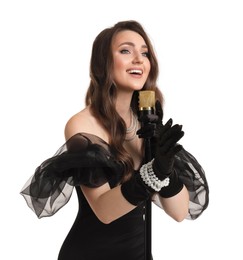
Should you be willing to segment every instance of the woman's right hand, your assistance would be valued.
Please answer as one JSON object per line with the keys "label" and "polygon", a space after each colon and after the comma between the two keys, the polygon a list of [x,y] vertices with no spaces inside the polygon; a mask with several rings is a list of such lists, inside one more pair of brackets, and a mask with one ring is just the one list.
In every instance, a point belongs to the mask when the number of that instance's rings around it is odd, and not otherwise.
{"label": "woman's right hand", "polygon": [[159,131],[159,135],[157,139],[155,150],[155,157],[153,163],[153,169],[157,177],[161,180],[162,180],[169,176],[172,172],[173,171],[174,159],[175,154],[181,150],[182,146],[177,143],[182,137],[183,137],[184,133],[182,130],[182,125],[177,125],[179,124],[172,125],[173,123],[172,119],[169,119],[166,124],[161,126]]}

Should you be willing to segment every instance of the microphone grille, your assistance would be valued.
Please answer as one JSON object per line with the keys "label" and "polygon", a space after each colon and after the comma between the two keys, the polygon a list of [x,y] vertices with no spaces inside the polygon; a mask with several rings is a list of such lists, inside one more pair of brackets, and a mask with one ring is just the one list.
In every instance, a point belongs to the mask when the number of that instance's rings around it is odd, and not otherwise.
{"label": "microphone grille", "polygon": [[139,91],[139,110],[149,110],[154,109],[155,105],[155,91],[145,90],[141,91]]}

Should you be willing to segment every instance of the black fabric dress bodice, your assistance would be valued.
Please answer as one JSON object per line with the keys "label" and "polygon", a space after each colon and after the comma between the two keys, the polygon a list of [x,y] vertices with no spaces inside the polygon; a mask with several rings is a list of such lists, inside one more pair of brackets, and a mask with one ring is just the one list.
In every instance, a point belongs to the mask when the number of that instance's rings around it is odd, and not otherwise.
{"label": "black fabric dress bodice", "polygon": [[114,259],[119,260],[129,259],[134,260],[144,260],[144,236],[143,205],[141,205],[125,215],[109,224],[105,224],[100,222],[90,207],[83,194],[80,187],[76,187],[79,203],[79,210],[75,221],[70,231],[61,248],[59,255],[58,260],[110,260]]}

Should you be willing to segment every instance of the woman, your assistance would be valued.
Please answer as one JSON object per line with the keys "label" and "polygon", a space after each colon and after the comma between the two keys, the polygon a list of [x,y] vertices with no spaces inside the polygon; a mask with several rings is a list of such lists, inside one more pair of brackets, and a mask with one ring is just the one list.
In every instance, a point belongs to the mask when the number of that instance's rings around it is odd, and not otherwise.
{"label": "woman", "polygon": [[[186,218],[195,219],[205,210],[208,204],[208,186],[203,170],[194,157],[190,154],[178,143],[183,136],[182,125],[173,124],[171,118],[166,124],[162,124],[163,114],[161,106],[162,101],[162,95],[156,84],[158,73],[158,63],[150,41],[141,25],[135,21],[124,21],[116,24],[112,27],[104,30],[97,36],[93,44],[90,68],[90,84],[86,96],[86,107],[69,119],[65,127],[65,134],[66,142],[53,157],[48,159],[39,166],[31,179],[24,187],[21,192],[30,207],[34,210],[38,217],[50,216],[67,203],[75,186],[79,201],[79,210],[75,221],[63,244],[58,256],[58,260],[118,260],[122,259],[137,260],[145,259],[145,239],[143,214],[146,200],[150,199],[165,211],[170,217],[180,222]],[[138,92],[144,90],[155,91],[156,101],[156,114],[148,115],[138,121]],[[144,139],[151,138],[153,161],[145,161]],[[140,121],[148,123],[141,126]]]}

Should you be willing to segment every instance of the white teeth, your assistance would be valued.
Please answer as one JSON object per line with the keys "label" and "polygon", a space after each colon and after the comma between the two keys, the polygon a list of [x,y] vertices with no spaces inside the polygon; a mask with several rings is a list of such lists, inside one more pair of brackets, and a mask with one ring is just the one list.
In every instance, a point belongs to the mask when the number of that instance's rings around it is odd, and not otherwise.
{"label": "white teeth", "polygon": [[140,74],[141,76],[142,72],[141,70],[129,70],[128,72],[131,74]]}

